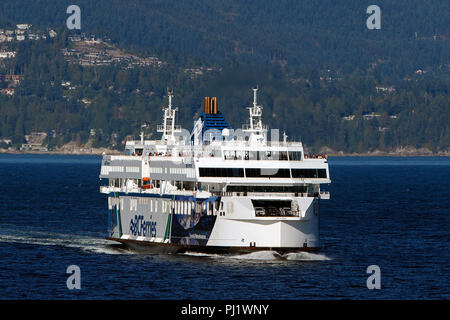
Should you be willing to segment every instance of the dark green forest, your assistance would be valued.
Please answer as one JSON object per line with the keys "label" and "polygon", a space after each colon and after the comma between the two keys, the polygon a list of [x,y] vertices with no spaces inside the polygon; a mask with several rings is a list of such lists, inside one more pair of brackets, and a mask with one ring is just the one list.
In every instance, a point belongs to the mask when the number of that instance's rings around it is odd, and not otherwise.
{"label": "dark green forest", "polygon": [[[57,38],[0,45],[5,49],[18,51],[16,57],[0,64],[0,74],[16,74],[24,76],[13,96],[0,95],[0,137],[10,137],[17,146],[24,141],[24,135],[34,131],[55,131],[57,135],[50,146],[60,146],[72,140],[82,145],[88,141],[91,129],[102,130],[95,136],[94,146],[123,147],[121,143],[127,135],[137,134],[142,123],[159,124],[168,88],[173,88],[175,95],[174,103],[179,107],[179,123],[189,130],[205,96],[218,96],[219,108],[234,127],[239,127],[247,118],[247,107],[252,101],[251,87],[259,85],[264,121],[274,128],[286,129],[289,138],[300,139],[314,151],[326,147],[347,152],[388,151],[403,147],[427,148],[435,152],[450,150],[450,118],[450,2],[440,0],[427,3],[415,0],[377,1],[382,11],[381,30],[366,29],[366,9],[372,2],[350,0],[340,3],[333,1],[204,0],[154,1],[80,0],[82,31],[70,31],[65,28],[69,1],[25,0],[0,2],[0,29],[20,23],[30,23],[41,31],[51,27],[59,33]],[[66,37],[81,32],[110,38],[114,45],[141,56],[156,55],[168,64],[161,67],[145,67],[125,68],[119,65],[88,67],[66,61],[61,50],[71,45]],[[195,78],[188,77],[185,68],[212,67],[212,71]],[[67,80],[77,89],[69,90],[60,85]],[[362,116],[372,113],[379,115],[370,120]],[[81,99],[88,99],[93,103],[86,105]],[[353,120],[343,119],[353,114]]]}

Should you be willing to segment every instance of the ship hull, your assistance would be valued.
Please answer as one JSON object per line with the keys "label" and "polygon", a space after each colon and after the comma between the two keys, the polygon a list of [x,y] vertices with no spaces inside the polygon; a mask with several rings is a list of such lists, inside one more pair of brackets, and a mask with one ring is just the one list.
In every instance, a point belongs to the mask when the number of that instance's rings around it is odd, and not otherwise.
{"label": "ship hull", "polygon": [[255,212],[251,197],[220,197],[198,198],[191,196],[144,194],[125,194],[113,193],[108,197],[109,209],[109,230],[107,239],[122,243],[136,251],[175,253],[189,251],[222,253],[233,252],[251,252],[261,250],[274,250],[282,253],[294,251],[316,251],[319,247],[319,200],[311,197],[292,198],[300,208],[297,216],[258,216]]}
{"label": "ship hull", "polygon": [[281,248],[279,247],[241,247],[207,246],[189,245],[157,243],[146,241],[127,239],[120,239],[107,237],[106,240],[118,242],[135,252],[153,254],[173,254],[190,252],[194,252],[210,254],[225,254],[234,253],[243,254],[261,251],[275,251],[281,254],[284,254],[292,252],[315,252],[321,249],[320,247],[294,247],[290,248],[286,247]]}

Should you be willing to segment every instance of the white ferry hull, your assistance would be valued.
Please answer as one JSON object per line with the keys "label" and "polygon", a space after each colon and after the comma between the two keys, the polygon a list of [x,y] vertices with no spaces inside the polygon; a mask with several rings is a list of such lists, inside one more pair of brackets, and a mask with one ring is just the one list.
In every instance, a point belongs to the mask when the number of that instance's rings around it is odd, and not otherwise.
{"label": "white ferry hull", "polygon": [[[298,216],[256,216],[255,211],[251,203],[251,197],[212,197],[204,199],[200,199],[190,196],[123,194],[116,193],[109,196],[109,235],[107,239],[117,241],[126,245],[135,250],[154,252],[176,252],[191,251],[214,252],[249,252],[257,250],[274,250],[282,252],[303,250],[310,251],[319,249],[319,200],[312,197],[291,198],[299,204],[299,211]],[[212,207],[220,202],[224,203],[222,209],[208,211],[208,205]]]}

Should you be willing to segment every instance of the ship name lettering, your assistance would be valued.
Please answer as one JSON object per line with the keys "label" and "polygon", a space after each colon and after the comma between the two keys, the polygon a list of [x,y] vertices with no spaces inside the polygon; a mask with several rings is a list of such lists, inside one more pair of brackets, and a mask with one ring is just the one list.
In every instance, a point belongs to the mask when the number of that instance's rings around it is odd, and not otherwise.
{"label": "ship name lettering", "polygon": [[156,237],[156,224],[158,224],[154,221],[149,220],[151,221],[144,220],[144,216],[140,215],[136,215],[133,217],[135,218],[130,220],[130,234],[137,236],[152,237]]}

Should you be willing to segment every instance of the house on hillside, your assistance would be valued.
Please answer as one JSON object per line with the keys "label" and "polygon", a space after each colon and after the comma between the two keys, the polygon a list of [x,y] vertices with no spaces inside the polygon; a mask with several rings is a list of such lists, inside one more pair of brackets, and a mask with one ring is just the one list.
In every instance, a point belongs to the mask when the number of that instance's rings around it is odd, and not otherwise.
{"label": "house on hillside", "polygon": [[356,115],[348,115],[350,116],[346,116],[342,117],[343,120],[350,121],[354,120],[355,116]]}
{"label": "house on hillside", "polygon": [[362,116],[364,121],[365,120],[371,120],[375,118],[382,116],[378,114],[377,114],[373,112],[369,114],[363,114]]}
{"label": "house on hillside", "polygon": [[380,92],[387,93],[392,93],[396,91],[396,89],[392,86],[386,87],[380,86],[376,86],[376,90],[379,94]]}
{"label": "house on hillside", "polygon": [[14,58],[16,56],[16,52],[14,51],[0,51],[0,59],[5,59]]}
{"label": "house on hillside", "polygon": [[0,94],[12,96],[15,94],[15,89],[13,88],[6,88],[4,89],[0,89]]}
{"label": "house on hillside", "polygon": [[30,29],[32,25],[30,24],[18,24],[16,25],[17,29],[22,30],[26,30]]}
{"label": "house on hillside", "polygon": [[43,143],[47,136],[47,133],[43,132],[33,132],[29,135],[25,135],[26,143],[21,145],[20,150],[21,151],[37,151],[44,152],[49,151],[47,147],[43,146]]}

